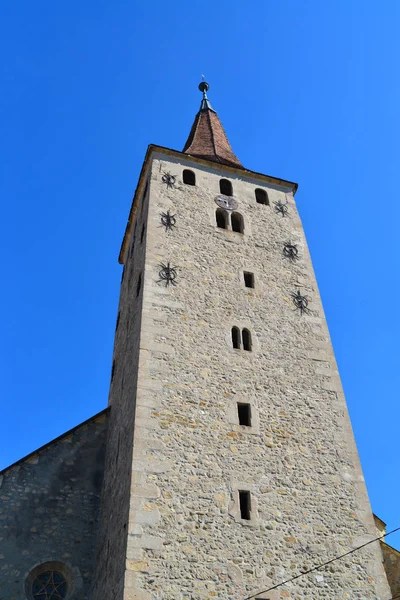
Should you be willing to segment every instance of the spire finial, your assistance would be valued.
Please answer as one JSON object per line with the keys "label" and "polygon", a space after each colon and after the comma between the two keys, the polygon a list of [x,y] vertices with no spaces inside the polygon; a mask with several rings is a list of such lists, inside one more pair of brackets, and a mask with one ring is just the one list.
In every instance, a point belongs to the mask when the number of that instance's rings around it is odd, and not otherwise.
{"label": "spire finial", "polygon": [[203,91],[203,98],[206,99],[207,99],[207,97],[206,93],[209,88],[209,84],[205,81],[205,77],[203,73],[202,75],[202,81],[199,85],[198,88],[202,93]]}
{"label": "spire finial", "polygon": [[203,98],[201,103],[200,110],[213,110],[211,106],[207,96],[207,92],[210,86],[209,85],[205,80],[205,78],[203,74],[202,76],[202,80],[198,87],[198,88],[203,94]]}

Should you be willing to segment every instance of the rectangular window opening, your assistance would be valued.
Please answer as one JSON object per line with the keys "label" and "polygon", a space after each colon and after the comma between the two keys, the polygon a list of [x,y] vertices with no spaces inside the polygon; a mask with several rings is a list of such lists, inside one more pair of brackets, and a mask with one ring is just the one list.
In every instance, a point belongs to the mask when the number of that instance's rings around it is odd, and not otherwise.
{"label": "rectangular window opening", "polygon": [[239,498],[241,518],[245,520],[250,520],[251,516],[250,517],[251,509],[251,502],[250,493],[249,491],[239,490]]}
{"label": "rectangular window opening", "polygon": [[251,408],[250,404],[246,403],[238,403],[237,406],[238,410],[239,424],[242,425],[250,427],[251,425]]}
{"label": "rectangular window opening", "polygon": [[254,288],[254,275],[253,273],[244,271],[244,278],[245,286],[248,288]]}

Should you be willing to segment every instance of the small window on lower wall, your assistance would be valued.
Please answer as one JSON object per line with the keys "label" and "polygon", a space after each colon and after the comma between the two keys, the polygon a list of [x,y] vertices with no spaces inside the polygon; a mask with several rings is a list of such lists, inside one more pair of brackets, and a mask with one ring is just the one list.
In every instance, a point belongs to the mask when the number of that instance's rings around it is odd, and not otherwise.
{"label": "small window on lower wall", "polygon": [[251,518],[251,499],[250,492],[246,490],[239,490],[239,494],[240,514],[242,519],[246,520],[250,520]]}
{"label": "small window on lower wall", "polygon": [[253,288],[255,287],[254,282],[254,275],[253,273],[244,271],[243,273],[244,277],[245,287],[249,288]]}
{"label": "small window on lower wall", "polygon": [[238,416],[240,425],[251,427],[251,408],[250,404],[246,403],[237,403]]}

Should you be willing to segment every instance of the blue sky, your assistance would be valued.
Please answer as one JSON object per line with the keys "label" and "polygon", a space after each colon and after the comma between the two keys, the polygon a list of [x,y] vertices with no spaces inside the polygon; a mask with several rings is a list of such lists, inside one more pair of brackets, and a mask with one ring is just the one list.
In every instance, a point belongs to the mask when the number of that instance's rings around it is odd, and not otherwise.
{"label": "blue sky", "polygon": [[[203,72],[211,85],[209,95],[222,120],[236,154],[247,168],[300,183],[297,200],[309,243],[349,407],[373,509],[392,528],[399,526],[398,429],[400,406],[398,237],[399,205],[399,76],[400,41],[398,31],[400,4],[394,0],[381,3],[360,0],[331,2],[287,0],[142,2],[93,0],[61,2],[21,0],[0,6],[1,130],[0,190],[3,208],[1,241],[3,261],[1,380],[2,393],[0,469],[106,407],[121,270],[117,258],[133,192],[148,142],[182,149],[201,98],[196,88]],[[400,547],[400,537],[387,539]]]}

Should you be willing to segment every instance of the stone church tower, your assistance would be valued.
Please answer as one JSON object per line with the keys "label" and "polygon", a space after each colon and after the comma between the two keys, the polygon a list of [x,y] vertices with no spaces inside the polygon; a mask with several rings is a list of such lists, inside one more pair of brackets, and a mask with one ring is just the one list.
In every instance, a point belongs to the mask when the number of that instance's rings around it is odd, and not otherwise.
{"label": "stone church tower", "polygon": [[308,600],[312,598],[389,600],[390,594],[378,544],[373,544],[325,568],[268,592],[262,591],[372,539],[376,535],[373,519],[315,277],[294,198],[296,183],[247,170],[234,155],[218,116],[207,98],[208,83],[199,84],[203,97],[183,152],[149,145],[131,208],[119,260],[124,266],[113,358],[107,447],[92,599],[97,600],[243,600],[247,598]]}
{"label": "stone church tower", "polygon": [[116,328],[109,407],[0,472],[0,600],[307,600],[389,600],[400,595],[400,553],[381,540],[330,564],[327,568],[305,574],[307,570],[358,547],[384,533],[386,524],[372,515],[312,266],[294,198],[297,184],[245,169],[233,152],[220,121],[207,98],[208,83],[200,83],[203,97],[183,152],[152,145],[147,150],[120,253],[124,269]]}

